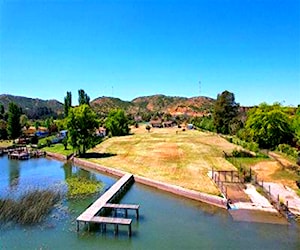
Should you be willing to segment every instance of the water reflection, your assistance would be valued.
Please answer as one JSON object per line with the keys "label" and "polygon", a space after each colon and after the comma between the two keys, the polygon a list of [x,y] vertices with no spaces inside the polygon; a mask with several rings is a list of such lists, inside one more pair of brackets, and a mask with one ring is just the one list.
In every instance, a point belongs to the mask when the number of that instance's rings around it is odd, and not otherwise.
{"label": "water reflection", "polygon": [[18,187],[20,175],[20,162],[16,160],[10,160],[9,163],[9,184],[11,189],[16,188]]}
{"label": "water reflection", "polygon": [[63,170],[64,170],[65,180],[69,179],[69,178],[74,177],[83,178],[81,179],[96,181],[97,179],[96,174],[88,171],[84,169],[77,167],[72,164],[72,162],[68,161],[69,162],[65,162],[62,166]]}

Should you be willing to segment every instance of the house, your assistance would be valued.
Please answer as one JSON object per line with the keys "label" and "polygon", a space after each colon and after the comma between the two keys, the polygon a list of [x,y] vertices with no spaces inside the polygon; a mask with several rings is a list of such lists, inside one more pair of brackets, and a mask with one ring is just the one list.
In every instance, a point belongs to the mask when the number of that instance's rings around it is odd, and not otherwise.
{"label": "house", "polygon": [[98,128],[96,131],[96,135],[103,138],[104,137],[106,136],[106,128],[102,127]]}
{"label": "house", "polygon": [[42,127],[40,126],[37,130],[34,126],[30,126],[29,128],[24,127],[22,130],[23,134],[26,136],[33,136],[35,135],[39,137],[44,137],[48,136],[49,132],[49,131],[46,127]]}
{"label": "house", "polygon": [[162,128],[163,126],[162,121],[160,120],[152,120],[149,122],[152,127],[155,128]]}
{"label": "house", "polygon": [[165,121],[164,123],[163,121],[163,125],[166,129],[166,127],[173,127],[177,125],[178,124],[174,121]]}

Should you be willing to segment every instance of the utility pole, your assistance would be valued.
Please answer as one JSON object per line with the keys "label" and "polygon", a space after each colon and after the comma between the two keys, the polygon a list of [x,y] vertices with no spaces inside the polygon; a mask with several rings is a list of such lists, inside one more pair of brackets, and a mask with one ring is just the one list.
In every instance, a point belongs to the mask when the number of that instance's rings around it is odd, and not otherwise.
{"label": "utility pole", "polygon": [[199,81],[199,96],[201,96],[201,81]]}

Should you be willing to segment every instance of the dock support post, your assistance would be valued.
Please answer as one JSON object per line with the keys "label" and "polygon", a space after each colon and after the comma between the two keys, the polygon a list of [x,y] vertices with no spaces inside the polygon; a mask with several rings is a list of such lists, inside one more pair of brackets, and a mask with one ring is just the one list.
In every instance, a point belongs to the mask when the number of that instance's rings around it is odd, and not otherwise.
{"label": "dock support post", "polygon": [[77,221],[77,233],[79,230],[79,221]]}
{"label": "dock support post", "polygon": [[131,225],[130,223],[128,230],[128,235],[130,238],[132,233],[131,229]]}
{"label": "dock support post", "polygon": [[115,227],[115,235],[119,234],[118,233],[118,224],[116,224]]}
{"label": "dock support post", "polygon": [[139,219],[139,209],[137,209],[136,212],[136,217],[138,221]]}
{"label": "dock support post", "polygon": [[125,209],[125,218],[129,217],[128,216],[128,211],[129,210]]}

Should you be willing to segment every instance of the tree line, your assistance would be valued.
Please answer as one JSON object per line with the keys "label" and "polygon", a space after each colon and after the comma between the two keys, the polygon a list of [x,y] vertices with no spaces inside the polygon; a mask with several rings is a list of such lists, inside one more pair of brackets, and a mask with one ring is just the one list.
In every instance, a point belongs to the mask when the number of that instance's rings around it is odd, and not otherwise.
{"label": "tree line", "polygon": [[[264,103],[251,108],[247,112],[243,111],[238,103],[236,103],[234,94],[226,90],[218,95],[212,110],[209,114],[202,117],[193,118],[185,117],[172,117],[171,115],[157,112],[141,118],[149,119],[160,118],[167,120],[175,120],[179,124],[184,121],[192,123],[199,128],[227,135],[234,135],[242,140],[255,143],[261,148],[273,149],[282,144],[300,148],[300,108],[284,107],[280,103],[275,103],[271,105]],[[99,117],[90,106],[90,97],[81,88],[78,92],[78,106],[72,106],[72,93],[67,91],[64,101],[64,118],[57,120],[49,118],[42,122],[52,133],[62,129],[67,129],[69,134],[67,143],[71,145],[78,154],[84,154],[88,148],[93,147],[97,142],[95,138],[96,129],[103,125],[107,130],[109,135],[113,136],[128,135],[130,120],[135,120],[120,109],[111,110],[106,117]],[[0,104],[0,139],[4,139],[8,138],[13,139],[18,138],[21,134],[21,128],[25,126],[29,126],[29,120],[19,107],[15,103],[10,103],[7,114],[4,111],[3,105]],[[33,125],[37,128],[41,125],[37,120]]]}

